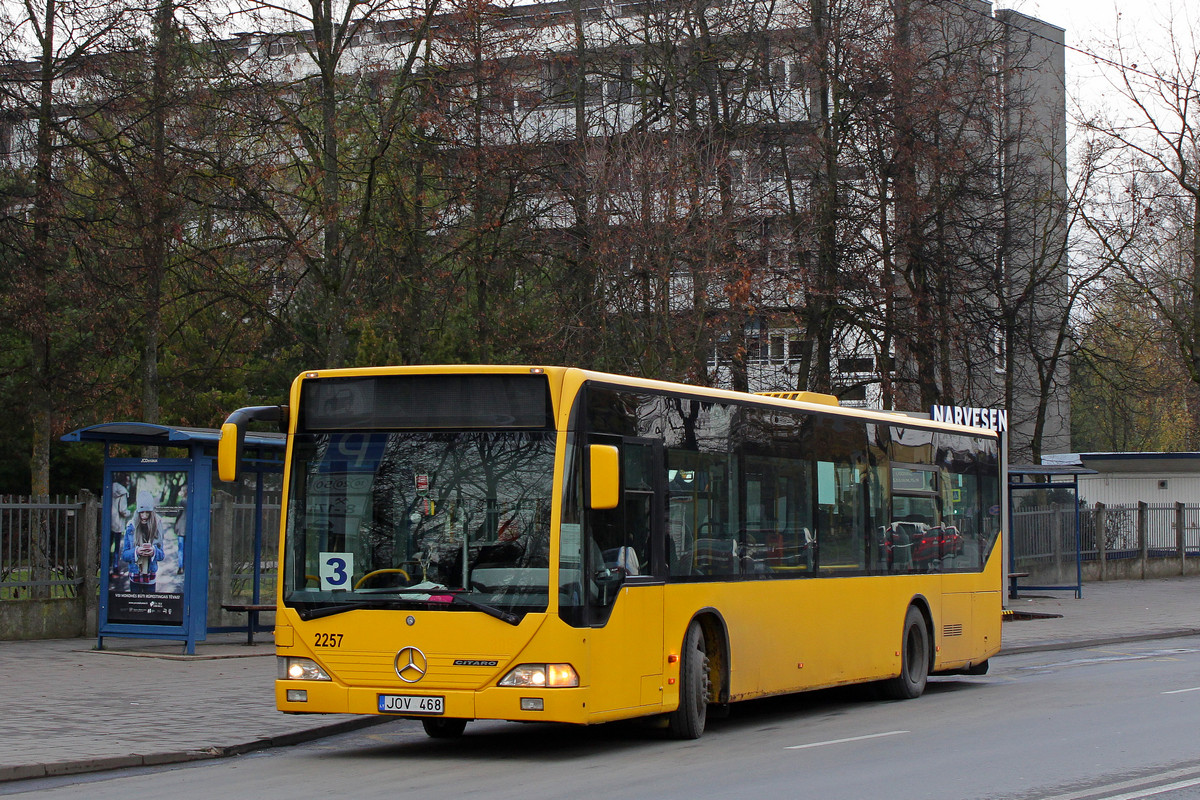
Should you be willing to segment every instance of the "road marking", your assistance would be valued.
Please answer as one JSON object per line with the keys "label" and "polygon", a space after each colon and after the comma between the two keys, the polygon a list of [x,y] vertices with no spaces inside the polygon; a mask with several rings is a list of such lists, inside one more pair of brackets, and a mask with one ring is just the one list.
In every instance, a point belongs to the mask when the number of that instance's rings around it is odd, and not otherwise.
{"label": "road marking", "polygon": [[1170,657],[1200,652],[1200,649],[1190,648],[1178,648],[1134,653],[1097,650],[1092,652],[1109,653],[1109,655],[1096,656],[1020,667],[1018,669],[1029,671],[1124,661],[1146,660],[1159,658],[1161,659],[1176,660]]}
{"label": "road marking", "polygon": [[1188,788],[1200,785],[1200,776],[1192,779],[1159,786],[1150,787],[1144,790],[1138,790],[1129,793],[1118,795],[1108,795],[1103,797],[1103,800],[1136,800],[1162,794],[1180,789]]}
{"label": "road marking", "polygon": [[1194,687],[1186,689],[1176,690],[1161,692],[1165,695],[1170,695],[1186,693],[1200,691],[1200,687]]}
{"label": "road marking", "polygon": [[[1142,778],[1118,782],[1104,786],[1098,786],[1073,792],[1043,798],[1043,800],[1124,800],[1134,800],[1152,796],[1177,789],[1200,785],[1200,776],[1196,776],[1195,767],[1187,767],[1162,773],[1151,778]],[[1189,779],[1166,785],[1146,785],[1156,778],[1160,780],[1180,777],[1190,775]],[[1106,792],[1121,792],[1140,785],[1145,788],[1122,794],[1106,794]]]}
{"label": "road marking", "polygon": [[911,733],[910,731],[904,730],[898,730],[886,732],[833,740],[784,747],[788,750],[799,750],[867,740],[887,737]]}

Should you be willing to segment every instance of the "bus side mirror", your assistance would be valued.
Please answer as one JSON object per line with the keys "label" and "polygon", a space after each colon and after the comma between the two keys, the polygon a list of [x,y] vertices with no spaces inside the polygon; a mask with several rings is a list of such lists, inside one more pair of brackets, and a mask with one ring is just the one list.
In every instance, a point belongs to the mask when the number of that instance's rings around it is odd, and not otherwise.
{"label": "bus side mirror", "polygon": [[252,421],[271,421],[280,422],[283,429],[286,419],[285,406],[257,406],[239,409],[230,414],[221,429],[217,458],[218,476],[221,481],[230,482],[235,481],[238,476],[245,436],[245,426]]}
{"label": "bus side mirror", "polygon": [[588,492],[587,507],[596,510],[612,509],[618,507],[620,496],[620,451],[616,446],[593,444],[588,446]]}

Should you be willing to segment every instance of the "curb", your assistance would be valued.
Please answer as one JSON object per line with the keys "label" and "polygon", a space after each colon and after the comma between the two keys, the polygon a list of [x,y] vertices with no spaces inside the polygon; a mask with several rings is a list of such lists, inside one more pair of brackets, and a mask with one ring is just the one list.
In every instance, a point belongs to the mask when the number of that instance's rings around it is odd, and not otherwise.
{"label": "curb", "polygon": [[251,741],[225,746],[216,746],[195,750],[118,756],[39,764],[11,766],[0,766],[0,783],[32,779],[174,764],[229,757],[277,747],[285,747],[381,724],[395,718],[369,716]]}
{"label": "curb", "polygon": [[1001,646],[998,655],[1009,655],[1025,653],[1105,646],[1115,644],[1157,640],[1195,636],[1200,636],[1200,628],[1184,628],[1173,630],[1071,640],[1053,640],[1023,645]]}

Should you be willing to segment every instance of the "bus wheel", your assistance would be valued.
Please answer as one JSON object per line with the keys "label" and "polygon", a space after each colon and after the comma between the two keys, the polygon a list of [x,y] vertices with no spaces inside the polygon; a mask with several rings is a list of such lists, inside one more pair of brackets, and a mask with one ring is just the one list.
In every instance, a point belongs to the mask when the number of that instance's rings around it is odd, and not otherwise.
{"label": "bus wheel", "polygon": [[462,737],[467,723],[467,719],[440,718],[432,717],[421,719],[426,734],[431,738],[440,739],[449,739]]}
{"label": "bus wheel", "polygon": [[923,692],[927,682],[929,671],[930,650],[929,637],[924,617],[915,606],[910,606],[907,612],[903,629],[901,674],[897,677],[884,682],[884,694],[893,699],[911,699],[919,697]]}
{"label": "bus wheel", "polygon": [[669,730],[676,739],[697,739],[702,735],[706,722],[709,687],[709,662],[705,649],[705,641],[699,622],[693,621],[688,628],[681,657],[680,678],[680,698],[678,708],[669,715]]}

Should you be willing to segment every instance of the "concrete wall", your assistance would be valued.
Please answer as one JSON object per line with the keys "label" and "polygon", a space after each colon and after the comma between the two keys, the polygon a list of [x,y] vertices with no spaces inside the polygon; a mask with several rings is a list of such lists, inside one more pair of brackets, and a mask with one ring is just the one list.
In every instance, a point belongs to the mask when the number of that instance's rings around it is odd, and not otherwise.
{"label": "concrete wall", "polygon": [[1101,567],[1098,561],[1084,562],[1083,573],[1085,581],[1147,579],[1182,576],[1200,576],[1200,558],[1189,558],[1181,565],[1179,558],[1149,558],[1144,561],[1139,558],[1131,558],[1108,560],[1104,566],[1104,578],[1101,577]]}
{"label": "concrete wall", "polygon": [[2,601],[0,607],[0,640],[14,640],[75,638],[87,636],[86,601],[81,597],[62,599],[23,599]]}
{"label": "concrete wall", "polygon": [[[1136,580],[1183,576],[1200,576],[1200,558],[1192,557],[1186,559],[1182,565],[1178,557],[1148,558],[1144,560],[1140,558],[1110,559],[1102,566],[1098,560],[1083,561],[1082,566],[1082,578],[1085,583],[1120,580]],[[1040,586],[1052,586],[1074,585],[1076,578],[1075,560],[1068,558],[1058,565],[1029,570],[1029,577],[1020,579],[1021,585]]]}

